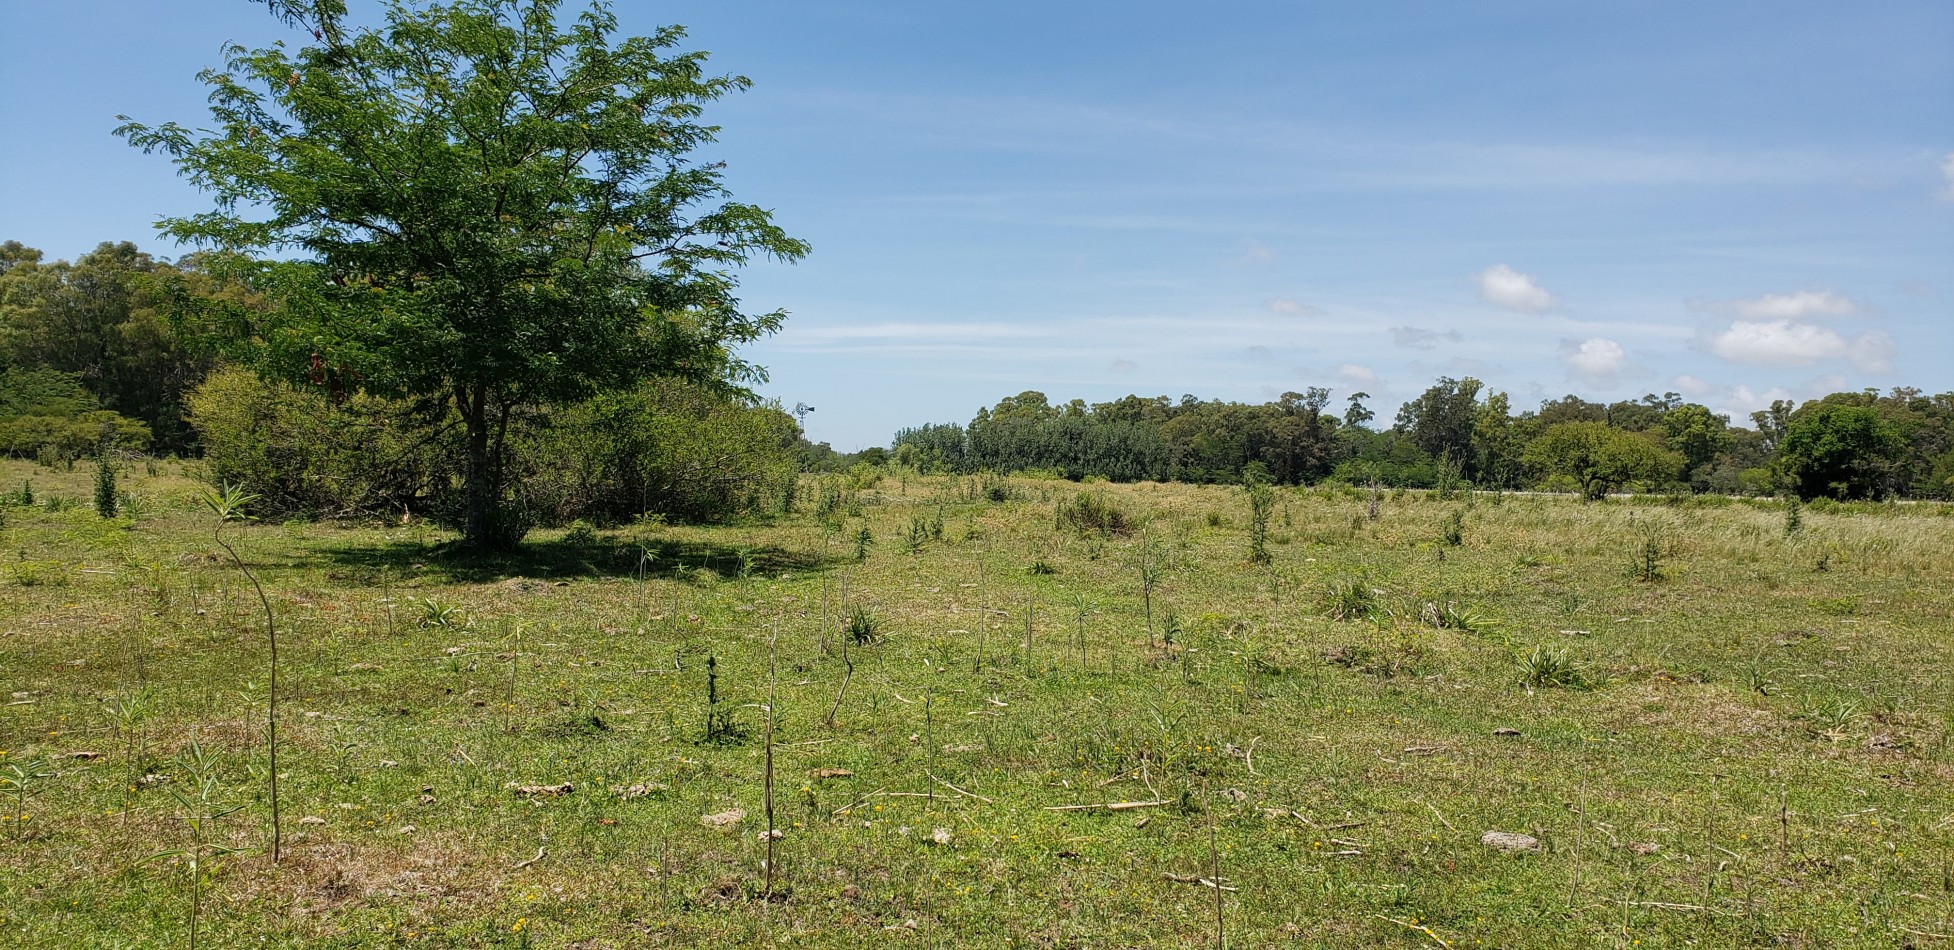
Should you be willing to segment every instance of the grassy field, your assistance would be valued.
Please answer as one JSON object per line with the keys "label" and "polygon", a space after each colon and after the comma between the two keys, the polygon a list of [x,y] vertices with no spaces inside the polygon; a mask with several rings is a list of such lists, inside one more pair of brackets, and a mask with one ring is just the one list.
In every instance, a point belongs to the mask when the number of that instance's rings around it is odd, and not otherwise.
{"label": "grassy field", "polygon": [[[1037,946],[1261,946],[1926,947],[1954,935],[1954,794],[1950,794],[1954,521],[1939,505],[1806,509],[1794,531],[1776,503],[1636,501],[1278,490],[1268,526],[1269,565],[1250,560],[1250,505],[1239,488],[891,478],[852,489],[807,478],[795,516],[734,527],[539,532],[518,558],[457,559],[426,524],[252,524],[223,531],[264,585],[278,629],[281,863],[272,865],[266,746],[268,643],[257,593],[217,540],[189,473],[172,465],[123,473],[134,513],[104,522],[91,509],[92,475],[4,462],[0,490],[32,482],[36,505],[0,508],[0,926],[0,946],[188,946],[243,947]],[[1105,538],[1059,527],[1054,512],[1085,491],[1138,524]],[[1528,835],[1536,848],[1506,851],[1481,841],[1489,830]]]}

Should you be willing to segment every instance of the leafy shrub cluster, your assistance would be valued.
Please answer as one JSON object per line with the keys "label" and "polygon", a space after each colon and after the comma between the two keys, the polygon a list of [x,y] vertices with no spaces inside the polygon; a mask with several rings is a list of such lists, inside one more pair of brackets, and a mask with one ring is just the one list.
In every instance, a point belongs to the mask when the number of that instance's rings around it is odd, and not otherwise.
{"label": "leafy shrub cluster", "polygon": [[[663,380],[551,412],[537,412],[511,419],[513,503],[505,507],[508,534],[519,538],[531,524],[566,524],[582,519],[601,525],[621,524],[645,513],[692,521],[719,521],[771,505],[794,476],[792,418],[770,407],[747,405],[693,385]],[[357,394],[336,400],[317,390],[292,388],[235,368],[215,372],[189,399],[190,417],[204,441],[208,474],[214,482],[235,484],[259,496],[264,514],[337,517],[414,512],[450,522],[460,517],[464,444],[450,410],[427,410],[410,402]]]}

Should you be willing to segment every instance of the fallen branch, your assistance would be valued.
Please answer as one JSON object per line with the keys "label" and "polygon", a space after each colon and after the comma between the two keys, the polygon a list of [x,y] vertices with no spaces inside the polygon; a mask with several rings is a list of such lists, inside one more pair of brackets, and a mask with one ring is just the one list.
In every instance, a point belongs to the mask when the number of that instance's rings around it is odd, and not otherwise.
{"label": "fallen branch", "polygon": [[1164,880],[1178,883],[1193,884],[1230,892],[1240,891],[1238,887],[1224,884],[1208,878],[1189,875],[1184,875],[1171,872],[1164,872],[1162,876]]}
{"label": "fallen branch", "polygon": [[1154,800],[1152,801],[1141,801],[1089,804],[1080,804],[1056,806],[1048,806],[1043,810],[1054,811],[1081,811],[1094,810],[1121,811],[1149,807],[1154,807],[1172,804],[1172,800]]}
{"label": "fallen branch", "polygon": [[1440,947],[1451,948],[1452,945],[1434,932],[1429,927],[1411,922],[1376,914],[1377,918],[1397,925],[1423,933]]}
{"label": "fallen branch", "polygon": [[1419,798],[1419,803],[1423,805],[1449,829],[1455,833],[1459,830],[1438,811],[1435,807]]}
{"label": "fallen branch", "polygon": [[1693,913],[1709,913],[1724,916],[1734,916],[1731,912],[1725,911],[1715,908],[1701,905],[1648,901],[1629,901],[1623,900],[1617,902],[1626,906],[1640,907],[1678,912]]}
{"label": "fallen branch", "polygon": [[878,789],[841,808],[834,811],[831,816],[840,816],[865,803],[872,798],[884,794],[884,789]]}
{"label": "fallen branch", "polygon": [[988,804],[994,804],[994,800],[962,789],[932,774],[930,778],[934,781],[943,786],[962,795],[981,801]]}

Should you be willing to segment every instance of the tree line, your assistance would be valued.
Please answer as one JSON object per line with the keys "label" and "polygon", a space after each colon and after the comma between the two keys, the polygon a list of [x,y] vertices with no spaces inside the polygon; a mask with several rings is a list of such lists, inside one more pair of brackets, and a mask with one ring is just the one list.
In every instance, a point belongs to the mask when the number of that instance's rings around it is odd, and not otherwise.
{"label": "tree line", "polygon": [[890,450],[892,460],[927,471],[1034,471],[1077,480],[1313,483],[1326,480],[1421,488],[1460,486],[1571,491],[1593,499],[1624,490],[1797,495],[1806,499],[1954,498],[1954,392],[1929,396],[1914,388],[1835,393],[1799,404],[1782,399],[1751,416],[1752,428],[1732,426],[1730,418],[1672,392],[1603,404],[1571,394],[1516,413],[1507,393],[1488,390],[1480,380],[1446,377],[1403,406],[1389,426],[1377,426],[1365,392],[1354,393],[1333,413],[1329,390],[1313,387],[1264,404],[1130,395],[1109,402],[1053,404],[1042,392],[1025,392],[979,410],[969,423],[928,424],[898,431]]}

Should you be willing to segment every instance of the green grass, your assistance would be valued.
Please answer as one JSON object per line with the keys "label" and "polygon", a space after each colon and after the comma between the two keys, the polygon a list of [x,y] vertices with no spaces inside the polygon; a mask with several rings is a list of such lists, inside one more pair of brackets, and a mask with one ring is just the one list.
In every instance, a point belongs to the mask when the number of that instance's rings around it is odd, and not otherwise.
{"label": "green grass", "polygon": [[[0,946],[184,946],[193,889],[178,851],[222,846],[199,909],[203,946],[1212,946],[1215,890],[1168,877],[1223,877],[1222,924],[1230,946],[1908,946],[1954,932],[1950,623],[1954,618],[1954,523],[1943,506],[1809,506],[1789,537],[1779,505],[1481,496],[1465,504],[1394,494],[1371,522],[1362,492],[1285,490],[1267,566],[1250,563],[1248,504],[1238,490],[1167,485],[1093,487],[1139,525],[1113,537],[1055,529],[1055,507],[1079,491],[1061,482],[891,478],[853,492],[843,528],[806,514],[745,526],[542,532],[517,556],[456,558],[426,524],[259,524],[226,531],[267,585],[280,624],[282,865],[269,866],[264,758],[265,645],[254,593],[216,545],[192,480],[174,466],[122,475],[139,515],[103,522],[88,504],[93,475],[0,462],[0,487],[32,478],[39,506],[0,509],[0,891]],[[777,899],[764,901],[764,748],[770,663],[775,722]],[[1148,648],[1139,564],[1151,543],[1156,625],[1177,624],[1173,644]],[[941,517],[943,536],[875,545],[856,561],[857,526],[890,540]],[[1541,850],[1508,855],[1479,843],[1489,829],[1537,836]],[[728,731],[707,741],[707,658]],[[192,740],[209,756],[207,796],[191,780]],[[38,772],[17,809],[10,766]],[[1660,541],[1659,580],[1643,578],[1649,538]],[[1580,675],[1530,677],[1548,656]],[[1055,807],[1160,801],[1123,811]],[[858,607],[877,635],[850,636]]]}

